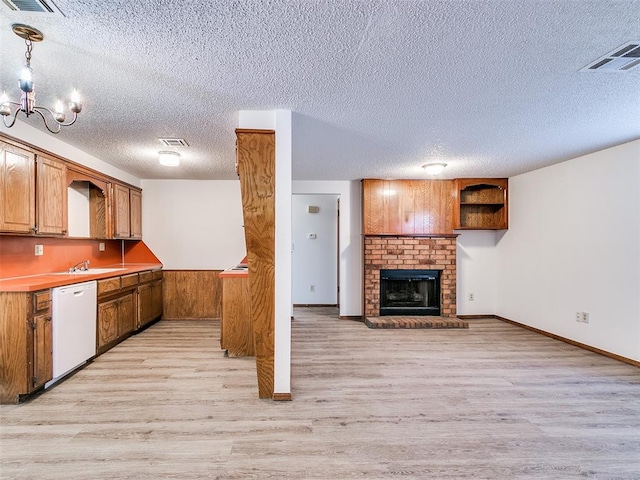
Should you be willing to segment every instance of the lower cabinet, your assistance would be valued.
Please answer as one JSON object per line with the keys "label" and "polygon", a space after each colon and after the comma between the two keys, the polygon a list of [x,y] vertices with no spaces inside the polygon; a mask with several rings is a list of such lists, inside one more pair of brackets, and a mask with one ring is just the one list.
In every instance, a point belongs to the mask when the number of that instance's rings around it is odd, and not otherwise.
{"label": "lower cabinet", "polygon": [[229,356],[255,356],[253,336],[253,330],[251,320],[251,308],[248,281],[247,276],[240,278],[222,278],[222,301],[221,324],[221,336],[220,340],[221,348],[226,351]]}
{"label": "lower cabinet", "polygon": [[2,342],[0,350],[0,403],[18,403],[21,396],[28,395],[43,387],[53,376],[52,328],[51,315],[51,294],[49,289],[33,293],[13,292],[0,292],[0,338]]}
{"label": "lower cabinet", "polygon": [[149,281],[149,283],[143,283],[138,288],[138,312],[136,329],[140,329],[144,327],[154,320],[162,316],[163,312],[163,296],[162,271],[148,272],[150,276],[140,275],[141,283],[144,281]]}
{"label": "lower cabinet", "polygon": [[115,343],[125,338],[131,334],[135,328],[136,317],[135,319],[134,296],[133,291],[129,291],[107,300],[99,300],[97,311],[97,347],[98,353],[102,353],[110,348]]}

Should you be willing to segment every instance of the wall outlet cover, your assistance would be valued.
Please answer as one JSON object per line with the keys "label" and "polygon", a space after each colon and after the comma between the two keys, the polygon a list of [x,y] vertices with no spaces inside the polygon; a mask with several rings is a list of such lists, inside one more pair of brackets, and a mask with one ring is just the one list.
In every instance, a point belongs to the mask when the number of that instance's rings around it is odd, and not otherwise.
{"label": "wall outlet cover", "polygon": [[42,256],[44,251],[43,245],[35,245],[35,256]]}

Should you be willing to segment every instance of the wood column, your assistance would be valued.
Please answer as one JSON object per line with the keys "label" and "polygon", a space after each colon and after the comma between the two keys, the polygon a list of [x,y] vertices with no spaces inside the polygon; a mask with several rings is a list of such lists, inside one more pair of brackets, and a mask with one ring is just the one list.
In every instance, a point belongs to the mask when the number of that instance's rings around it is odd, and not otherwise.
{"label": "wood column", "polygon": [[237,129],[237,172],[240,178],[247,256],[251,314],[259,393],[259,398],[272,398],[274,390],[274,340],[275,318],[275,132],[271,130],[259,130]]}

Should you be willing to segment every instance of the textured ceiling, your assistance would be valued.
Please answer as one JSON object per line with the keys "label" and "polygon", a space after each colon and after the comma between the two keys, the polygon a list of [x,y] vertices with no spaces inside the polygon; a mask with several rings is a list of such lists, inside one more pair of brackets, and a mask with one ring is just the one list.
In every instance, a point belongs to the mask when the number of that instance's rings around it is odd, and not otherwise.
{"label": "textured ceiling", "polygon": [[[238,110],[291,109],[294,113],[294,179],[423,178],[422,163],[438,160],[449,164],[441,178],[480,176],[511,176],[640,137],[640,68],[625,74],[578,72],[585,65],[630,40],[640,40],[640,1],[568,0],[314,1],[280,1],[54,0],[64,15],[12,12],[0,1],[0,88],[18,98],[17,78],[24,58],[24,41],[11,33],[11,23],[27,23],[43,31],[46,41],[34,45],[33,62],[39,104],[52,105],[57,94],[63,96],[73,85],[82,93],[84,109],[78,122],[57,137],[140,178],[233,179],[235,130]],[[191,146],[180,150],[183,164],[177,169],[157,166],[158,137],[184,137]],[[39,119],[27,120],[38,127]]]}

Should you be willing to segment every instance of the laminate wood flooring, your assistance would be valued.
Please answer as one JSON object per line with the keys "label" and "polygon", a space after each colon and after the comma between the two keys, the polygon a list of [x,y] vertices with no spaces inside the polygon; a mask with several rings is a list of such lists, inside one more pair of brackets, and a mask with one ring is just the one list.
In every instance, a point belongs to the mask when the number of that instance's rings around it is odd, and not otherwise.
{"label": "laminate wood flooring", "polygon": [[162,321],[119,345],[58,386],[25,404],[1,406],[0,479],[429,479],[640,479],[640,369],[496,320],[469,320],[469,330],[411,329],[369,329],[363,323],[338,319],[336,308],[305,308],[296,310],[292,337],[292,403],[258,399],[254,358],[225,358],[219,347],[219,323],[214,321]]}

